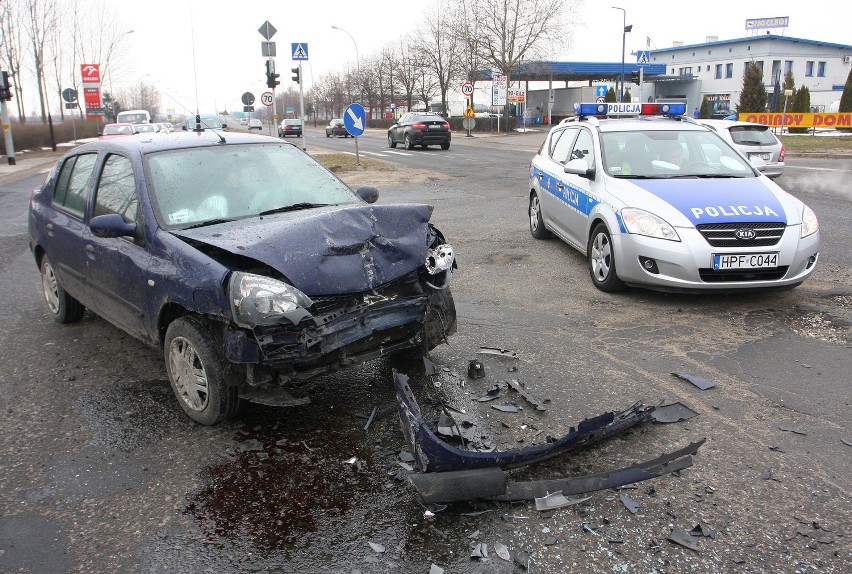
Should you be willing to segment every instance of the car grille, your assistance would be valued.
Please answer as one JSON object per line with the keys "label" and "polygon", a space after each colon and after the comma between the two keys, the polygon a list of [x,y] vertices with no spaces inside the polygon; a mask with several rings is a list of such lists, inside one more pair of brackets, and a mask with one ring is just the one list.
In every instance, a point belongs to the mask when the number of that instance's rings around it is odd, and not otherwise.
{"label": "car grille", "polygon": [[724,271],[717,271],[710,268],[699,268],[699,275],[702,282],[711,283],[759,281],[781,280],[787,272],[789,266],[781,266],[773,269],[744,269]]}
{"label": "car grille", "polygon": [[[776,245],[782,237],[786,227],[785,223],[735,223],[701,224],[696,227],[709,244],[715,247],[759,247]],[[736,231],[744,228],[755,230],[756,238],[747,240],[738,239],[735,235]]]}

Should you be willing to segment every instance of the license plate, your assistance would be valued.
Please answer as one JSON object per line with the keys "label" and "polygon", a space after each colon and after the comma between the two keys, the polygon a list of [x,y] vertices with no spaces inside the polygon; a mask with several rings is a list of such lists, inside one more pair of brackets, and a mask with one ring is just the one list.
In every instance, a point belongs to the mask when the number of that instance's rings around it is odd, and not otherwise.
{"label": "license plate", "polygon": [[769,161],[771,157],[771,153],[750,153],[749,156],[750,159],[756,157],[762,159],[766,161]]}
{"label": "license plate", "polygon": [[437,129],[442,129],[442,126],[438,125],[430,125],[429,124],[428,129],[432,130]]}
{"label": "license plate", "polygon": [[743,269],[762,268],[774,268],[778,267],[778,253],[755,253],[751,254],[713,254],[713,270],[719,270]]}

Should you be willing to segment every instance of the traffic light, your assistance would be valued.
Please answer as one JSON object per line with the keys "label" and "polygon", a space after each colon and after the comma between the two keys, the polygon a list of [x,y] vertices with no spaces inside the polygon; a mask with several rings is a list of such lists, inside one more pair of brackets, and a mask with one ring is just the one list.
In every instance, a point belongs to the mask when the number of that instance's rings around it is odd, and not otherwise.
{"label": "traffic light", "polygon": [[266,65],[267,87],[273,89],[281,83],[277,78],[281,75],[276,73],[275,72],[274,62],[271,60],[266,60]]}
{"label": "traffic light", "polygon": [[300,82],[300,68],[298,67],[294,67],[296,68],[291,68],[291,72],[293,73],[292,79],[295,83],[299,84]]}
{"label": "traffic light", "polygon": [[638,85],[640,84],[640,73],[637,71],[635,71],[630,73],[630,81],[635,84]]}
{"label": "traffic light", "polygon": [[11,87],[9,83],[8,75],[8,71],[0,71],[0,100],[9,101],[12,99]]}

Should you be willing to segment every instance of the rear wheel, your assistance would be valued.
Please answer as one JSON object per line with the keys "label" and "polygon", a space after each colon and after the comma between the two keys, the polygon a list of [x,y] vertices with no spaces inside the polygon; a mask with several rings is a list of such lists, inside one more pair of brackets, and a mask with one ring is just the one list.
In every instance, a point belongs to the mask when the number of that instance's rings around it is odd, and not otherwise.
{"label": "rear wheel", "polygon": [[407,150],[413,150],[415,146],[414,145],[409,136],[409,135],[406,134],[404,138],[404,143]]}
{"label": "rear wheel", "polygon": [[391,148],[396,148],[397,144],[393,137],[393,136],[389,131],[388,136],[388,147]]}
{"label": "rear wheel", "polygon": [[530,230],[533,237],[537,239],[549,239],[551,236],[551,232],[547,230],[543,222],[543,218],[542,214],[540,201],[536,193],[533,192],[530,196],[529,208],[528,211],[530,222]]}
{"label": "rear wheel", "polygon": [[450,147],[450,143],[449,141],[441,144],[441,146],[440,146],[442,150],[448,150]]}
{"label": "rear wheel", "polygon": [[625,284],[618,278],[615,261],[615,253],[609,231],[603,223],[598,223],[592,231],[587,250],[590,275],[595,286],[603,292],[617,292],[625,289]]}
{"label": "rear wheel", "polygon": [[188,416],[197,422],[206,425],[214,425],[233,417],[237,412],[239,405],[238,387],[229,385],[228,380],[233,374],[233,366],[224,358],[222,345],[218,344],[210,329],[200,319],[193,317],[182,317],[171,323],[167,330],[164,347],[164,358],[172,388],[181,407]]}
{"label": "rear wheel", "polygon": [[66,293],[55,273],[52,263],[47,255],[44,255],[41,262],[41,269],[43,293],[50,312],[55,321],[62,323],[68,323],[75,322],[81,319],[85,311],[85,307],[75,299]]}

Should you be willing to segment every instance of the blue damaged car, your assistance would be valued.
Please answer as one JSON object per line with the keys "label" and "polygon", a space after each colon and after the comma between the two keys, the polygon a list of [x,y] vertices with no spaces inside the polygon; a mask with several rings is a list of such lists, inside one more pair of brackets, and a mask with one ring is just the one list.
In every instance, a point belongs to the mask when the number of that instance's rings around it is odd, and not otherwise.
{"label": "blue damaged car", "polygon": [[168,376],[181,408],[201,424],[215,424],[235,415],[242,399],[273,405],[302,404],[308,397],[295,398],[288,390],[289,384],[390,354],[434,348],[456,330],[456,312],[449,286],[456,265],[453,248],[430,222],[432,207],[418,204],[379,205],[376,187],[361,187],[355,192],[303,151],[277,138],[207,130],[153,136],[143,135],[87,143],[64,155],[30,199],[29,238],[49,312],[60,324],[78,321],[86,308],[141,340],[162,349]]}

